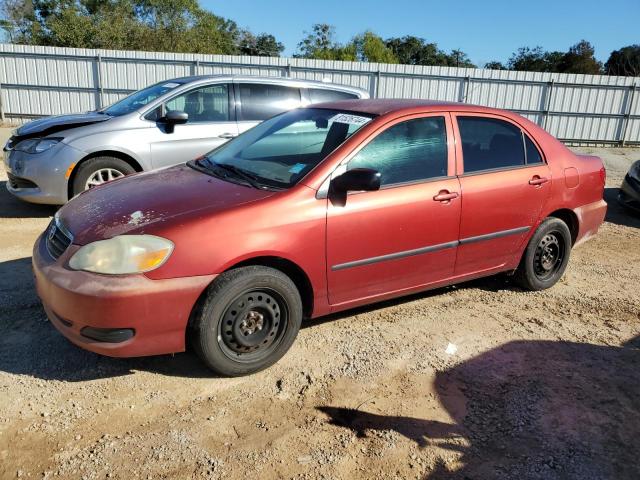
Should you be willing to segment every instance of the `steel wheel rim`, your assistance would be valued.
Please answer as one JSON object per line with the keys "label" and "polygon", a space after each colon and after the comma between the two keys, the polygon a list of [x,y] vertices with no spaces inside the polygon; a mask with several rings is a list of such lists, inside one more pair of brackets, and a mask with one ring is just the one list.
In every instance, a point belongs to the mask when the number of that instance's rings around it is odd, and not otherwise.
{"label": "steel wheel rim", "polygon": [[112,168],[103,168],[94,172],[87,180],[85,186],[85,190],[92,188],[96,186],[101,185],[110,181],[124,176],[124,173],[116,169]]}
{"label": "steel wheel rim", "polygon": [[218,344],[225,355],[235,361],[245,363],[255,362],[264,359],[274,352],[281,343],[287,328],[288,318],[288,311],[285,300],[275,291],[268,289],[251,289],[239,295],[231,301],[225,310],[218,325],[218,333],[217,338]]}
{"label": "steel wheel rim", "polygon": [[553,276],[558,270],[563,263],[565,252],[564,240],[560,233],[554,231],[548,233],[541,239],[536,248],[534,256],[534,273],[540,280],[545,280]]}

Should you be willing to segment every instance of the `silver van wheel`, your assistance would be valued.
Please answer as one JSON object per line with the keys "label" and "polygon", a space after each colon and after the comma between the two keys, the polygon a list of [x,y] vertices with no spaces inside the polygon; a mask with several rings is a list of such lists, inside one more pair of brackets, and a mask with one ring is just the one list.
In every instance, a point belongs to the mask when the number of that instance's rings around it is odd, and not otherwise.
{"label": "silver van wheel", "polygon": [[124,173],[112,168],[103,168],[94,172],[87,180],[85,184],[85,190],[91,188],[95,186],[101,185],[107,182],[124,176]]}

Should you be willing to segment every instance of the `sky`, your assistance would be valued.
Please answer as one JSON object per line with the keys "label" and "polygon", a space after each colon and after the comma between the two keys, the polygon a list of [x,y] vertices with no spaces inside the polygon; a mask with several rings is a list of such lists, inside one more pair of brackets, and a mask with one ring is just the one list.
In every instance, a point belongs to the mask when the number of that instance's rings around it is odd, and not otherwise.
{"label": "sky", "polygon": [[414,35],[436,43],[444,50],[461,49],[478,65],[494,60],[505,62],[521,46],[541,46],[546,50],[565,51],[583,38],[594,44],[597,59],[606,61],[611,51],[627,45],[640,43],[640,0],[530,0],[526,2],[515,0],[422,0],[314,0],[200,0],[201,5],[214,13],[231,19],[255,33],[270,32],[287,47],[283,56],[290,56],[296,52],[298,43],[314,23],[328,23],[335,26],[338,41],[347,42],[356,34],[370,29],[384,38],[395,36]]}

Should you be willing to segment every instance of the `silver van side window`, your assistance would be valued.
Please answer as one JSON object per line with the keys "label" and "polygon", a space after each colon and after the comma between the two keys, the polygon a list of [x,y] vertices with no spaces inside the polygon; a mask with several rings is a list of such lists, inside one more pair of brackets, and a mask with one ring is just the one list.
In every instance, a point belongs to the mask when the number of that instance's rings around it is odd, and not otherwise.
{"label": "silver van side window", "polygon": [[229,121],[229,86],[226,84],[215,84],[191,90],[170,100],[165,103],[165,113],[171,111],[182,111],[189,114],[188,123],[223,122]]}
{"label": "silver van side window", "polygon": [[300,89],[286,86],[270,84],[256,84],[244,83],[239,85],[240,97],[239,121],[261,121],[288,110],[301,106],[301,98]]}

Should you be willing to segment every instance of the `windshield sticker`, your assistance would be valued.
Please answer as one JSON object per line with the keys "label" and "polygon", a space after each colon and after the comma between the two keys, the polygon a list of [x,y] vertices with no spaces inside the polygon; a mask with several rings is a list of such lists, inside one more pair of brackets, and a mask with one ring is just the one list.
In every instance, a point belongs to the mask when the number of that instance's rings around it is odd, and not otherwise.
{"label": "windshield sticker", "polygon": [[307,165],[302,163],[298,163],[294,165],[289,169],[289,173],[296,174],[300,173],[306,166]]}
{"label": "windshield sticker", "polygon": [[170,88],[172,89],[180,85],[179,83],[169,82],[171,83],[167,83],[163,85],[161,86],[165,88]]}
{"label": "windshield sticker", "polygon": [[371,121],[371,118],[362,116],[347,114],[341,113],[343,114],[338,114],[333,117],[328,121],[330,121],[352,125],[356,125],[360,126],[364,125],[370,121]]}

